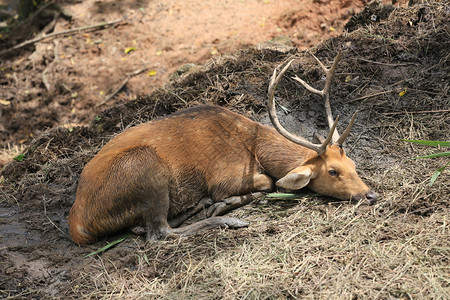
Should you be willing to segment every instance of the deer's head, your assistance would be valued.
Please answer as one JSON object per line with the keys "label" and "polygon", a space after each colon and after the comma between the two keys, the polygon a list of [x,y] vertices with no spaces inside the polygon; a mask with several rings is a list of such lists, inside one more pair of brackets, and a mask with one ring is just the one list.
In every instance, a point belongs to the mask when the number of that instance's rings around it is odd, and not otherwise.
{"label": "deer's head", "polygon": [[356,118],[357,110],[353,115],[349,124],[341,136],[336,129],[339,116],[333,121],[329,98],[329,91],[332,79],[341,56],[340,51],[335,58],[332,66],[329,70],[314,56],[325,73],[326,77],[325,86],[322,90],[318,90],[312,87],[297,76],[292,78],[301,83],[309,92],[320,95],[323,99],[330,131],[325,139],[319,137],[320,144],[315,144],[306,140],[287,131],[280,123],[277,117],[274,97],[275,89],[284,74],[289,67],[292,61],[287,64],[278,75],[275,68],[269,87],[269,97],[268,103],[269,111],[269,115],[273,125],[279,133],[291,141],[316,152],[312,155],[300,166],[292,170],[285,176],[276,182],[277,186],[291,190],[297,190],[306,186],[320,194],[342,199],[360,200],[365,199],[371,204],[375,203],[377,199],[377,195],[361,180],[357,173],[355,164],[351,159],[347,157],[342,146],[345,140],[348,136]]}

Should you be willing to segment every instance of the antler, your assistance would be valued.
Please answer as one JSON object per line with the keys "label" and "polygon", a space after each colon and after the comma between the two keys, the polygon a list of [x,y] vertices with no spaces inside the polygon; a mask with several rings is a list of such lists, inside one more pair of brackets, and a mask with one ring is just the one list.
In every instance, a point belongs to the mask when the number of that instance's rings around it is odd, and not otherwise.
{"label": "antler", "polygon": [[329,92],[332,78],[334,74],[341,56],[341,52],[338,52],[330,69],[326,68],[318,58],[312,55],[318,63],[326,75],[325,85],[322,90],[317,90],[301,79],[297,76],[293,77],[293,79],[299,82],[310,92],[320,95],[324,100],[324,104],[328,123],[330,130],[326,139],[322,144],[316,144],[309,142],[303,138],[294,135],[290,133],[280,124],[276,115],[274,96],[275,89],[284,74],[291,64],[293,60],[292,60],[282,69],[278,75],[276,73],[276,69],[275,69],[271,79],[268,92],[269,96],[268,105],[270,118],[275,128],[284,136],[295,143],[316,151],[319,154],[323,153],[326,149],[327,145],[332,141],[332,143],[341,146],[349,134],[356,117],[357,111],[353,114],[351,121],[344,132],[341,137],[336,129],[336,127],[339,115],[334,122],[333,120],[329,97]]}
{"label": "antler", "polygon": [[[324,99],[324,103],[327,119],[329,125],[330,131],[333,125],[333,120],[331,108],[330,103],[330,97],[329,95],[332,78],[336,70],[338,62],[341,58],[341,51],[339,51],[334,60],[332,65],[330,69],[324,66],[322,62],[315,56],[311,54],[318,63],[322,69],[326,76],[325,85],[322,90],[318,90],[312,87],[307,83],[297,76],[293,77],[293,79],[299,82],[309,91],[316,94],[320,95]],[[354,122],[356,117],[357,111],[355,111],[349,124],[341,137],[336,129],[333,132],[332,143],[341,146],[349,134]]]}
{"label": "antler", "polygon": [[335,120],[327,137],[322,144],[314,144],[299,136],[294,135],[287,131],[280,123],[277,117],[275,104],[274,97],[275,90],[282,77],[291,64],[293,60],[291,60],[280,72],[277,76],[276,68],[271,78],[268,91],[268,102],[269,116],[273,125],[278,132],[285,137],[295,143],[315,151],[319,154],[323,153],[326,149],[331,140],[336,127],[339,116]]}

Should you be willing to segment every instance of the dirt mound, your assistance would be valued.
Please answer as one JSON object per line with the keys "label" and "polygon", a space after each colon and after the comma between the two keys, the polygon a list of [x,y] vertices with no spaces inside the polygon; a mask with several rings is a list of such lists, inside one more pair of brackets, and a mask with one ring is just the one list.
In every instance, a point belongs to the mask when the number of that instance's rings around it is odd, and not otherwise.
{"label": "dirt mound", "polygon": [[74,200],[77,180],[84,165],[116,133],[130,126],[167,115],[180,109],[202,103],[221,105],[264,123],[269,123],[265,106],[269,79],[274,68],[292,58],[296,60],[276,91],[277,101],[286,109],[279,114],[286,127],[310,138],[315,131],[326,131],[326,122],[320,102],[289,78],[295,74],[317,87],[323,84],[322,73],[312,57],[278,40],[214,59],[206,65],[187,72],[147,96],[119,104],[98,114],[88,127],[55,128],[35,139],[25,151],[22,160],[9,163],[2,172],[0,212],[1,257],[0,278],[1,295],[28,298],[144,298],[148,297],[175,298],[286,298],[295,297],[386,298],[448,298],[448,224],[449,174],[443,173],[432,187],[427,186],[429,177],[445,160],[413,160],[409,159],[430,150],[403,142],[403,138],[449,140],[450,119],[448,96],[450,67],[448,57],[450,46],[448,16],[449,6],[444,3],[426,3],[407,8],[394,8],[386,19],[364,26],[374,14],[365,13],[352,19],[352,32],[327,40],[310,50],[328,66],[339,49],[345,53],[332,84],[332,108],[345,125],[355,109],[361,111],[347,143],[347,152],[357,163],[362,178],[380,194],[381,200],[373,207],[362,207],[318,197],[305,191],[294,202],[270,201],[237,210],[232,214],[251,221],[250,228],[236,231],[212,231],[192,237],[148,244],[135,235],[100,256],[83,258],[87,254],[118,237],[110,237],[90,247],[77,247],[67,237],[67,214]]}

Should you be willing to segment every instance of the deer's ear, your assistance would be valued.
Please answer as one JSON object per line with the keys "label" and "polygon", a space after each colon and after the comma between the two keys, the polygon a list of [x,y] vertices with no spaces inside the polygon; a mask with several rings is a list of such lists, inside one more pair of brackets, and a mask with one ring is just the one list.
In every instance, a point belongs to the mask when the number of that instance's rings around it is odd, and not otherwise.
{"label": "deer's ear", "polygon": [[300,189],[304,187],[309,184],[311,177],[312,179],[312,171],[310,167],[306,166],[302,166],[293,170],[283,177],[276,182],[276,186],[290,190],[296,190]]}

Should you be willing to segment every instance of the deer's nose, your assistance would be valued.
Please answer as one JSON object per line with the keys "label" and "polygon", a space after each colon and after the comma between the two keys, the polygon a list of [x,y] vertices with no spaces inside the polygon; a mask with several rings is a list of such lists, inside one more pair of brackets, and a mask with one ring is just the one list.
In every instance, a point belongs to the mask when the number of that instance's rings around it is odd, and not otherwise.
{"label": "deer's nose", "polygon": [[366,195],[366,200],[368,201],[369,205],[372,205],[376,203],[377,199],[377,194],[371,190],[369,190]]}

